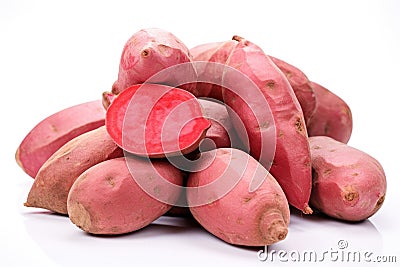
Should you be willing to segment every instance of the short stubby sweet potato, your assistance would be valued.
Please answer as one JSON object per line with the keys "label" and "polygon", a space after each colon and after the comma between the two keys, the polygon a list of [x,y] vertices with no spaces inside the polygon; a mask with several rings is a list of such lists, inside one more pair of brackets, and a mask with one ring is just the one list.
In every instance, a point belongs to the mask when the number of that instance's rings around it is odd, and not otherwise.
{"label": "short stubby sweet potato", "polygon": [[309,136],[328,136],[343,143],[347,143],[351,136],[353,124],[351,109],[344,100],[326,88],[315,82],[311,82],[317,100],[316,111],[308,122],[307,129]]}
{"label": "short stubby sweet potato", "polygon": [[84,133],[95,129],[105,124],[105,113],[101,101],[98,100],[84,103],[67,108],[51,115],[40,122],[33,128],[23,140],[17,149],[15,157],[18,164],[28,175],[34,178],[40,168],[48,158],[62,146],[72,139]]}
{"label": "short stubby sweet potato", "polygon": [[[140,158],[129,155],[129,156],[107,160],[96,165],[90,168],[80,175],[73,185],[69,193],[67,205],[69,218],[73,223],[83,230],[89,233],[103,235],[111,235],[129,233],[145,227],[171,209],[172,205],[163,202],[145,192],[137,181],[147,177],[152,177],[150,188],[155,195],[162,198],[166,198],[173,203],[179,196],[181,192],[181,187],[164,187],[160,181],[164,180],[176,185],[181,186],[183,182],[183,176],[181,172],[166,161],[147,161]],[[129,168],[133,168],[137,171],[133,174]],[[143,177],[135,177],[136,174]]]}
{"label": "short stubby sweet potato", "polygon": [[[127,88],[135,84],[143,83],[145,82],[154,75],[167,68],[179,64],[191,62],[191,57],[188,48],[173,34],[162,29],[154,28],[150,28],[146,29],[143,29],[133,34],[124,46],[120,60],[118,76],[117,81],[113,84],[112,91],[115,94],[119,94]],[[158,81],[161,83],[166,84],[166,81]]]}
{"label": "short stubby sweet potato", "polygon": [[305,74],[301,70],[294,66],[282,60],[272,56],[269,56],[274,63],[284,73],[290,84],[299,102],[302,109],[306,125],[314,113],[316,108],[317,103],[313,88],[309,80]]}
{"label": "short stubby sweet potato", "polygon": [[112,139],[122,148],[126,151],[143,157],[158,158],[173,156],[190,153],[197,149],[201,141],[203,140],[207,130],[211,125],[209,121],[205,118],[200,104],[192,94],[184,90],[164,85],[154,84],[139,84],[130,87],[125,90],[116,97],[108,108],[106,114],[106,128]]}
{"label": "short stubby sweet potato", "polygon": [[207,130],[205,138],[211,139],[214,143],[206,147],[202,144],[202,151],[210,150],[211,148],[234,147],[240,147],[241,144],[236,132],[232,124],[228,113],[227,108],[223,103],[217,102],[210,99],[199,98],[198,100],[202,107],[203,108],[204,116],[210,121],[211,125],[209,129]]}
{"label": "short stubby sweet potato", "polygon": [[223,72],[224,68],[219,66],[219,64],[225,64],[229,56],[236,44],[236,41],[232,40],[222,42],[208,43],[197,46],[189,50],[195,63],[197,61],[208,62],[209,64],[194,63],[195,68],[196,66],[199,81],[208,81],[206,82],[200,82],[196,83],[196,87],[194,92],[192,92],[195,96],[200,97],[206,97],[213,98],[218,100],[223,101],[222,92],[222,86],[221,88]]}
{"label": "short stubby sweet potato", "polygon": [[[233,37],[239,42],[229,57],[227,65],[236,71],[227,67],[223,77],[223,97],[225,104],[235,112],[245,127],[247,136],[243,135],[243,131],[236,130],[244,144],[248,141],[250,146],[250,154],[269,170],[282,187],[290,204],[307,214],[313,213],[308,204],[311,191],[312,176],[311,169],[311,160],[307,135],[307,131],[301,107],[288,81],[285,76],[265,53],[256,45],[238,36]],[[236,119],[231,120],[236,129],[238,123]],[[270,110],[270,115],[265,111]],[[237,69],[242,75],[238,75]]]}
{"label": "short stubby sweet potato", "polygon": [[[260,246],[269,245],[285,239],[288,232],[288,228],[290,212],[288,203],[284,193],[278,183],[268,171],[256,160],[247,153],[237,149],[229,148],[220,148],[213,151],[204,152],[198,163],[201,167],[199,171],[190,173],[187,182],[187,199],[190,210],[194,218],[209,232],[226,242],[234,245],[253,246]],[[254,180],[263,181],[257,188],[253,188]]]}
{"label": "short stubby sweet potato", "polygon": [[313,187],[310,202],[313,207],[325,214],[334,218],[349,221],[360,221],[368,218],[377,212],[381,207],[385,199],[387,183],[384,171],[381,165],[375,158],[364,152],[328,137],[324,136],[309,137],[312,158],[313,176]]}
{"label": "short stubby sweet potato", "polygon": [[25,206],[42,208],[63,214],[67,214],[67,199],[68,193],[72,185],[79,175],[92,166],[108,159],[122,156],[123,152],[110,137],[107,132],[104,125],[99,128],[83,134],[69,141],[53,154],[43,165],[40,169],[30,190]]}

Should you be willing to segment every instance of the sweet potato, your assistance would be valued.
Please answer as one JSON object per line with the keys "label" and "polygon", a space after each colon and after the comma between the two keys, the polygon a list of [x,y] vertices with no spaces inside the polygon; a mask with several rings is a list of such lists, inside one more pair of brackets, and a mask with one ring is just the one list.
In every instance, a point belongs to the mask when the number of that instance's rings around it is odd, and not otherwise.
{"label": "sweet potato", "polygon": [[[214,144],[202,143],[202,151],[210,150],[215,148],[226,147],[230,147],[233,145],[239,146],[238,142],[240,142],[234,129],[230,121],[228,113],[224,104],[209,99],[199,98],[198,101],[202,107],[205,118],[209,120],[211,124],[210,128],[206,131],[205,139],[211,139]],[[103,105],[106,110],[112,102],[116,96],[110,92],[103,92]]]}
{"label": "sweet potato", "polygon": [[[224,104],[216,102],[211,100],[203,99],[197,99],[202,106],[205,118],[209,120],[211,124],[210,128],[206,131],[205,139],[209,139],[212,140],[213,144],[209,143],[202,143],[202,151],[210,150],[215,148],[224,147],[231,147],[231,145],[238,145],[239,140],[235,131],[230,121],[228,113]],[[106,110],[109,106],[112,103],[116,96],[110,92],[103,92],[103,105]]]}
{"label": "sweet potato", "polygon": [[[210,150],[215,148],[224,147],[231,147],[231,142],[239,142],[237,135],[230,121],[225,105],[211,100],[203,99],[197,99],[202,106],[205,118],[209,120],[211,124],[210,128],[206,131],[205,139],[209,139],[212,140],[212,143],[204,142],[202,144],[202,151]],[[117,96],[109,92],[103,92],[103,105],[106,110],[112,102]]]}
{"label": "sweet potato", "polygon": [[[156,199],[143,190],[136,180],[140,177],[134,177],[133,175],[141,176],[146,179],[151,176],[153,178],[150,183],[153,192],[159,196],[167,198],[172,202],[176,200],[181,192],[179,187],[169,190],[163,186],[155,176],[157,174],[159,178],[163,179],[176,185],[182,185],[183,180],[181,172],[166,161],[146,161],[137,157],[129,156],[105,161],[90,168],[80,175],[73,185],[69,193],[67,205],[68,209],[68,214],[72,222],[87,233],[107,235],[123,234],[140,229],[148,225],[156,219],[166,213],[172,206]],[[136,170],[134,175],[130,170],[131,167]],[[155,171],[148,171],[154,169]]]}
{"label": "sweet potato", "polygon": [[[171,33],[161,29],[153,28],[143,29],[135,33],[126,43],[123,49],[119,66],[118,78],[112,87],[112,91],[114,94],[118,94],[132,85],[146,82],[152,76],[162,70],[175,65],[183,63],[191,62],[191,57],[189,53],[189,49],[175,36]],[[165,81],[158,81],[165,84]]]}
{"label": "sweet potato", "polygon": [[112,139],[121,147],[125,150],[136,155],[144,156],[154,158],[179,155],[189,153],[198,148],[200,141],[204,138],[206,131],[211,125],[209,121],[204,118],[200,104],[192,94],[184,90],[163,85],[153,84],[138,84],[127,89],[118,95],[106,111],[106,127]]}
{"label": "sweet potato", "polygon": [[[239,70],[242,76],[227,67],[223,79],[223,94],[224,102],[235,111],[246,128],[248,136],[243,136],[242,132],[238,131],[240,138],[248,140],[250,145],[250,154],[262,164],[265,168],[270,169],[271,174],[276,178],[286,195],[290,204],[307,214],[313,213],[308,204],[311,191],[312,178],[311,173],[311,161],[306,128],[302,111],[298,101],[287,79],[267,55],[256,45],[242,38],[234,36],[239,41],[229,58],[227,64],[235,70]],[[232,123],[236,127],[238,121],[233,118]],[[243,75],[247,76],[251,81],[246,80]],[[268,107],[271,113],[267,113]]]}
{"label": "sweet potato", "polygon": [[309,136],[328,136],[343,143],[347,143],[351,136],[353,126],[351,110],[345,101],[335,94],[317,83],[311,82],[312,86],[313,86],[317,102],[316,111],[307,124],[307,129]]}
{"label": "sweet potato", "polygon": [[79,175],[92,166],[100,162],[113,158],[122,156],[123,152],[114,142],[109,136],[104,125],[99,128],[83,134],[69,141],[53,154],[44,164],[40,169],[30,190],[25,206],[42,208],[63,214],[67,214],[67,195],[72,185]]}
{"label": "sweet potato", "polygon": [[[223,42],[212,42],[214,43],[209,43],[201,44],[192,48],[189,50],[192,57],[193,61],[203,61],[208,62],[209,60],[218,49],[220,47],[225,43]],[[226,57],[225,62],[227,59]]]}
{"label": "sweet potato", "polygon": [[386,192],[386,180],[384,170],[378,161],[374,158],[366,153],[326,136],[309,137],[312,158],[313,178],[313,187],[310,202],[312,206],[325,214],[338,219],[349,221],[360,221],[368,218],[377,212],[381,207],[384,201]]}
{"label": "sweet potato", "polygon": [[315,111],[317,103],[313,88],[309,80],[305,74],[301,70],[294,66],[282,60],[272,56],[269,56],[271,59],[277,66],[285,75],[289,82],[299,102],[303,112],[306,125]]}
{"label": "sweet potato", "polygon": [[28,175],[34,178],[40,168],[49,157],[63,145],[72,139],[84,133],[95,129],[105,124],[105,112],[100,101],[92,101],[67,108],[56,113],[46,118],[37,124],[28,134],[23,140],[17,149],[15,157],[18,164]]}
{"label": "sweet potato", "polygon": [[[248,154],[240,150],[229,148],[221,148],[216,150],[202,153],[199,164],[200,166],[208,162],[210,156],[213,159],[209,165],[197,172],[189,174],[188,181],[187,198],[190,210],[195,219],[209,232],[228,243],[247,246],[260,246],[272,244],[284,239],[288,233],[289,215],[289,206],[284,193],[278,183],[267,170]],[[253,180],[263,180],[258,188],[252,188]]]}
{"label": "sweet potato", "polygon": [[214,101],[200,98],[198,100],[202,107],[203,108],[204,116],[210,121],[211,125],[209,129],[207,130],[205,138],[209,138],[213,141],[214,145],[208,148],[207,148],[202,145],[202,151],[210,150],[211,148],[234,147],[240,147],[240,141],[234,128],[230,120],[227,108],[224,104]]}
{"label": "sweet potato", "polygon": [[232,40],[227,40],[229,41],[203,44],[190,49],[194,62],[199,61],[203,61],[211,64],[207,64],[195,63],[198,75],[198,80],[203,81],[209,81],[207,82],[197,82],[195,92],[192,92],[195,96],[200,97],[206,97],[213,98],[218,100],[223,101],[222,94],[222,88],[221,86],[222,82],[223,68],[213,63],[225,64],[232,50],[236,44],[236,41]]}

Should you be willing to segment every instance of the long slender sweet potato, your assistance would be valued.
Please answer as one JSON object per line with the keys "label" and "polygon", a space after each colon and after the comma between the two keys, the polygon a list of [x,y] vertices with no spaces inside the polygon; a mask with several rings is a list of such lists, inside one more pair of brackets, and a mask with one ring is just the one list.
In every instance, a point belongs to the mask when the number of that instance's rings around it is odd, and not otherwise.
{"label": "long slender sweet potato", "polygon": [[92,166],[100,162],[113,158],[122,156],[123,152],[114,142],[109,136],[104,125],[99,128],[83,134],[69,141],[53,154],[44,164],[40,169],[30,190],[25,206],[42,208],[63,214],[67,214],[67,199],[68,193],[72,185],[79,175]]}
{"label": "long slender sweet potato", "polygon": [[[112,159],[100,163],[90,168],[80,175],[71,188],[68,197],[67,208],[68,206],[68,214],[72,222],[80,228],[88,233],[105,235],[114,234],[122,234],[134,231],[142,228],[148,225],[156,219],[166,213],[172,206],[156,199],[143,190],[136,180],[140,177],[133,177],[137,175],[144,177],[152,177],[150,182],[151,190],[156,194],[173,202],[177,199],[180,193],[180,188],[178,187],[171,189],[165,187],[160,183],[160,179],[156,179],[155,174],[159,176],[158,178],[164,179],[176,185],[182,185],[183,180],[182,173],[166,161],[146,161],[136,157],[131,156]],[[135,174],[132,173],[129,168],[135,168]],[[152,168],[157,172],[148,172]]]}
{"label": "long slender sweet potato", "polygon": [[60,111],[44,119],[35,126],[22,141],[16,152],[15,158],[20,167],[30,176],[34,178],[40,168],[49,157],[63,145],[72,139],[84,133],[95,129],[105,124],[105,112],[102,106],[101,101],[97,100],[70,107]]}
{"label": "long slender sweet potato", "polygon": [[374,158],[366,153],[326,136],[309,137],[312,158],[313,176],[313,187],[310,202],[312,206],[324,213],[332,217],[349,221],[360,221],[368,218],[377,212],[381,207],[384,201],[386,192],[386,180],[384,170],[378,161]]}
{"label": "long slender sweet potato", "polygon": [[301,70],[294,66],[282,60],[272,56],[269,56],[271,59],[277,66],[285,75],[289,82],[299,102],[303,112],[306,125],[314,113],[316,108],[317,103],[313,88],[309,80],[305,74]]}
{"label": "long slender sweet potato", "polygon": [[[247,246],[260,246],[273,244],[284,239],[288,233],[289,215],[289,208],[287,200],[283,191],[272,175],[253,158],[243,151],[230,148],[221,148],[214,151],[205,152],[198,165],[202,165],[208,161],[208,155],[213,158],[211,164],[197,172],[189,174],[187,196],[189,207],[195,219],[209,232],[228,243]],[[263,181],[257,189],[250,191],[254,179]]]}
{"label": "long slender sweet potato", "polygon": [[322,135],[331,137],[336,140],[344,143],[348,142],[351,136],[353,126],[352,115],[350,108],[345,101],[335,94],[317,83],[311,82],[312,86],[313,86],[317,102],[316,111],[308,122],[307,129],[309,136],[318,136]]}
{"label": "long slender sweet potato", "polygon": [[[287,79],[267,55],[256,45],[242,38],[234,36],[239,41],[229,58],[227,64],[250,79],[251,83],[227,67],[224,75],[223,94],[224,102],[234,110],[246,127],[248,138],[238,131],[239,136],[243,139],[247,138],[250,145],[250,154],[265,166],[277,180],[282,187],[288,199],[290,204],[307,214],[313,212],[308,204],[312,183],[310,154],[306,128],[302,111],[298,101]],[[272,117],[264,111],[269,107],[272,113]],[[270,153],[276,143],[275,156]],[[237,120],[231,120],[236,128]],[[254,95],[261,95],[255,99]]]}
{"label": "long slender sweet potato", "polygon": [[[178,64],[191,62],[191,57],[189,53],[189,49],[175,36],[171,33],[161,29],[153,28],[143,29],[135,33],[126,43],[123,49],[120,61],[118,77],[112,88],[113,94],[118,94],[132,85],[146,82],[152,76],[162,70]],[[161,83],[165,83],[165,81],[158,81]],[[178,75],[180,73],[174,73]]]}
{"label": "long slender sweet potato", "polygon": [[195,64],[197,69],[198,79],[201,81],[211,81],[209,82],[198,82],[194,92],[192,93],[198,97],[206,97],[213,98],[218,100],[223,101],[222,92],[222,85],[223,68],[213,63],[225,64],[232,50],[236,46],[236,41],[232,40],[227,40],[229,41],[203,44],[190,49],[194,62],[199,61],[203,61],[211,64],[201,64],[199,63]]}
{"label": "long slender sweet potato", "polygon": [[192,94],[184,90],[163,85],[153,84],[139,84],[130,87],[118,95],[107,110],[106,117],[106,127],[111,137],[120,147],[129,152],[137,155],[155,158],[170,156],[189,153],[198,148],[200,142],[204,137],[207,130],[210,126],[210,122],[204,118],[200,104]]}

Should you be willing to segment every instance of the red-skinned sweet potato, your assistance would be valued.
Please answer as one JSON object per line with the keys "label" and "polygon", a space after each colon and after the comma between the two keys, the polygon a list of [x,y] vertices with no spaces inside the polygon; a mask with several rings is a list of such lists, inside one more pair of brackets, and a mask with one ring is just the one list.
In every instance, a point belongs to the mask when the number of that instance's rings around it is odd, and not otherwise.
{"label": "red-skinned sweet potato", "polygon": [[20,167],[30,176],[34,178],[40,168],[48,158],[62,146],[72,139],[84,133],[95,129],[105,124],[105,112],[101,105],[101,101],[94,101],[73,106],[60,111],[44,119],[35,126],[22,141],[16,152],[15,158]]}
{"label": "red-skinned sweet potato", "polygon": [[313,176],[313,187],[310,202],[313,207],[327,215],[338,219],[350,221],[360,221],[368,218],[377,212],[384,202],[386,191],[386,180],[384,170],[378,161],[374,158],[366,153],[326,136],[309,137],[312,158]]}
{"label": "red-skinned sweet potato", "polygon": [[[235,130],[230,120],[227,108],[224,104],[214,101],[200,98],[198,100],[201,105],[203,109],[204,115],[211,123],[210,127],[207,131],[205,138],[211,139],[214,143],[214,148],[231,147],[235,147],[240,146],[239,139]],[[203,146],[201,151],[205,151]]]}
{"label": "red-skinned sweet potato", "polygon": [[305,74],[301,70],[294,66],[280,59],[270,56],[269,56],[274,63],[284,73],[290,84],[299,102],[303,112],[306,125],[314,113],[316,108],[317,103],[313,88],[309,80]]}
{"label": "red-skinned sweet potato", "polygon": [[[202,151],[203,151],[215,148],[226,147],[230,147],[238,142],[240,142],[234,129],[230,121],[228,113],[224,104],[213,101],[209,99],[197,99],[201,105],[203,109],[204,115],[210,122],[211,124],[210,128],[206,131],[205,139],[211,139],[213,142],[213,144],[202,145]],[[106,110],[109,106],[115,98],[117,96],[109,92],[103,92],[103,105]]]}
{"label": "red-skinned sweet potato", "polygon": [[345,101],[335,94],[317,83],[311,82],[312,86],[313,86],[317,102],[316,111],[307,124],[307,129],[309,136],[328,136],[343,143],[347,143],[351,136],[353,124],[352,119],[352,114],[350,108]]}
{"label": "red-skinned sweet potato", "polygon": [[[239,137],[248,139],[250,146],[250,154],[265,166],[277,180],[282,187],[290,204],[307,214],[313,213],[308,204],[311,191],[311,163],[307,132],[302,111],[298,101],[287,79],[267,55],[257,45],[237,36],[233,38],[239,41],[228,59],[227,65],[236,69],[249,78],[257,86],[250,88],[248,82],[236,73],[227,69],[224,75],[223,94],[224,102],[235,111],[245,126],[248,136],[243,136],[242,132],[238,131]],[[268,155],[273,145],[271,138],[276,138],[276,148],[271,167],[270,158],[264,158],[263,153]],[[264,99],[248,99],[250,95],[261,94]],[[272,118],[267,114],[261,115],[269,106],[272,114]],[[232,88],[240,88],[240,92],[233,92]],[[236,128],[237,120],[231,120]]]}
{"label": "red-skinned sweet potato", "polygon": [[[216,150],[203,153],[198,164],[202,165],[209,160],[207,156],[214,157],[210,164],[196,173],[189,173],[188,182],[187,198],[190,210],[196,220],[208,231],[219,238],[230,244],[249,246],[260,246],[273,244],[284,239],[287,234],[290,214],[287,200],[281,188],[273,176],[253,158],[243,151],[230,148],[221,148]],[[254,179],[263,181],[257,189],[250,191],[251,185]],[[212,187],[208,187],[205,191],[201,188],[215,183],[222,183]],[[206,203],[201,205],[197,203]]]}
{"label": "red-skinned sweet potato", "polygon": [[204,118],[200,104],[192,94],[184,90],[163,85],[153,84],[138,84],[130,87],[119,94],[108,108],[106,114],[106,127],[112,139],[122,148],[127,151],[136,155],[157,158],[190,153],[198,148],[200,142],[204,137],[211,124],[208,120]]}
{"label": "red-skinned sweet potato", "polygon": [[63,214],[67,214],[67,199],[68,193],[72,185],[79,175],[92,166],[100,162],[113,158],[122,156],[123,152],[114,142],[107,133],[104,125],[99,128],[83,134],[69,141],[53,154],[44,164],[40,169],[30,190],[25,206],[42,208]]}
{"label": "red-skinned sweet potato", "polygon": [[[143,29],[135,33],[126,43],[123,49],[120,61],[118,77],[117,81],[113,84],[112,91],[114,94],[118,94],[127,88],[135,84],[143,83],[158,72],[167,68],[178,64],[191,62],[191,57],[189,53],[189,49],[175,36],[171,33],[161,29],[153,28]],[[165,83],[165,81],[159,81],[159,83]]]}
{"label": "red-skinned sweet potato", "polygon": [[[204,61],[208,62],[209,60],[220,46],[224,44],[224,42],[214,42],[212,43],[207,43],[199,45],[194,47],[189,50],[192,57],[193,61]],[[229,55],[230,54],[226,55],[229,56]],[[227,57],[225,60],[226,61]]]}
{"label": "red-skinned sweet potato", "polygon": [[[90,168],[80,175],[73,185],[68,196],[68,214],[72,222],[85,231],[92,234],[111,235],[128,233],[142,228],[148,225],[156,219],[166,213],[172,206],[156,199],[143,190],[133,175],[149,175],[145,172],[150,168],[156,170],[159,177],[177,185],[182,185],[183,180],[182,173],[166,161],[146,161],[137,157],[130,156],[128,157],[116,158],[102,162]],[[151,186],[153,191],[160,196],[162,195],[173,202],[177,199],[180,194],[179,187],[169,190],[162,186],[154,176],[156,172],[150,174],[153,177]],[[135,168],[136,173],[132,174],[127,164],[132,168]]]}
{"label": "red-skinned sweet potato", "polygon": [[213,98],[218,100],[223,101],[221,83],[222,85],[223,68],[214,65],[213,63],[225,64],[232,50],[236,46],[236,41],[232,40],[224,42],[219,42],[203,44],[190,49],[194,62],[198,61],[202,61],[212,63],[203,65],[197,64],[197,71],[199,80],[204,80],[213,82],[214,83],[200,82],[196,83],[196,88],[193,94],[198,97],[206,97]]}

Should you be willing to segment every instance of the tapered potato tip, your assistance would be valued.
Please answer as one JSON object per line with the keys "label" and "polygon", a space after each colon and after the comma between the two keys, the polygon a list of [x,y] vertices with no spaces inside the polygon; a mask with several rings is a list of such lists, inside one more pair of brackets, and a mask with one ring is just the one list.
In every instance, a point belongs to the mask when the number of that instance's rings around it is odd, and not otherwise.
{"label": "tapered potato tip", "polygon": [[260,230],[263,236],[263,238],[266,242],[266,246],[280,241],[285,239],[288,233],[288,229],[287,224],[284,220],[281,213],[277,212],[272,212],[274,213],[269,213],[263,216],[260,222]]}
{"label": "tapered potato tip", "polygon": [[303,213],[309,215],[313,213],[313,210],[308,206],[306,206],[303,211]]}
{"label": "tapered potato tip", "polygon": [[245,38],[242,37],[238,35],[234,35],[232,38],[232,40],[240,42],[241,41],[245,39]]}

